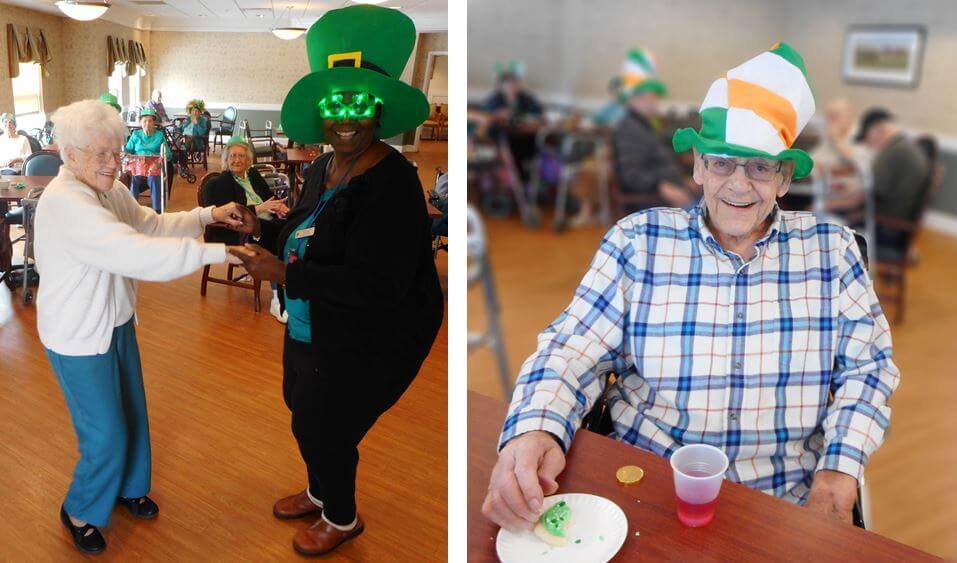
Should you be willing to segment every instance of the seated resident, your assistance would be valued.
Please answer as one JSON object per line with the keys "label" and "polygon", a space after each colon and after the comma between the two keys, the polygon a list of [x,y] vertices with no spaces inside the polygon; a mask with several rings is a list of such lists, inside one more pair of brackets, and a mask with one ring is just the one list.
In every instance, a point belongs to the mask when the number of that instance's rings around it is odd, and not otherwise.
{"label": "seated resident", "polygon": [[[262,233],[258,244],[266,249],[272,250],[276,248],[276,237],[282,226],[282,222],[289,210],[284,200],[277,199],[257,170],[251,167],[253,162],[253,154],[250,145],[240,137],[233,137],[228,142],[222,153],[222,173],[208,185],[208,204],[217,206],[235,202],[248,207],[260,220]],[[236,246],[241,243],[242,234],[234,230],[211,228],[208,242],[220,242]],[[280,322],[285,323],[287,318],[285,311],[281,311],[276,284],[272,284],[272,299],[270,311]]]}
{"label": "seated resident", "polygon": [[628,63],[632,71],[627,74],[622,93],[627,110],[626,115],[618,121],[612,136],[612,151],[615,174],[621,191],[628,194],[640,194],[647,197],[647,203],[644,208],[662,206],[684,208],[696,201],[700,195],[692,187],[687,185],[675,157],[662,142],[651,121],[658,117],[658,103],[667,93],[666,87],[655,75],[655,67],[649,55],[640,49],[634,49],[629,54]]}
{"label": "seated resident", "polygon": [[[156,127],[156,112],[150,108],[145,108],[140,111],[139,120],[142,128],[133,132],[125,145],[125,151],[132,155],[160,156],[160,147],[166,146],[166,161],[161,166],[171,161],[172,154],[163,132]],[[131,191],[135,199],[145,189],[150,189],[152,208],[158,212],[161,210],[161,200],[162,196],[161,181],[158,169],[152,171],[153,175],[134,175],[131,184]],[[139,171],[145,171],[144,167]]]}
{"label": "seated resident", "polygon": [[10,113],[4,113],[0,115],[0,122],[3,128],[3,134],[0,138],[0,166],[12,168],[19,170],[22,165],[24,159],[32,153],[28,138],[24,135],[18,134],[16,119],[14,115]]}
{"label": "seated resident", "polygon": [[209,120],[203,114],[205,110],[205,105],[203,100],[197,99],[193,99],[186,105],[187,118],[179,128],[182,133],[189,138],[191,142],[187,149],[191,151],[201,151],[205,148],[206,142],[206,136],[208,135],[210,128]]}
{"label": "seated resident", "polygon": [[890,332],[851,230],[818,221],[811,213],[780,211],[775,200],[786,193],[792,180],[808,176],[814,164],[805,152],[790,147],[815,110],[802,57],[787,44],[779,44],[716,79],[701,106],[702,130],[680,129],[672,138],[676,151],[694,150],[694,180],[704,188],[703,201],[689,211],[657,207],[624,217],[607,234],[567,309],[539,336],[538,349],[522,366],[499,443],[499,454],[482,512],[497,524],[513,530],[530,529],[540,513],[544,495],[554,494],[573,435],[604,389],[599,372],[611,370],[621,377],[608,392],[613,437],[668,459],[682,445],[704,443],[722,449],[730,460],[726,478],[806,507],[819,515],[850,522],[858,484],[870,455],[881,445],[890,419],[888,400],[899,383],[899,372],[892,360]]}

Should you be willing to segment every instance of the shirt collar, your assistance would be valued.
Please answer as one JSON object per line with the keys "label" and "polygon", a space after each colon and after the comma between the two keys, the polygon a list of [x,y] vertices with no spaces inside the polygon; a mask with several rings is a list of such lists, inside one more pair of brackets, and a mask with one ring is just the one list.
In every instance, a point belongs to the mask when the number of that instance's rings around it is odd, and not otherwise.
{"label": "shirt collar", "polygon": [[[690,211],[694,228],[702,240],[723,252],[724,250],[717,241],[710,230],[705,220],[707,209],[703,199]],[[769,227],[766,233],[755,242],[754,247],[760,247],[777,237],[778,233],[784,232],[785,228],[783,214],[776,203],[771,212],[772,219]]]}

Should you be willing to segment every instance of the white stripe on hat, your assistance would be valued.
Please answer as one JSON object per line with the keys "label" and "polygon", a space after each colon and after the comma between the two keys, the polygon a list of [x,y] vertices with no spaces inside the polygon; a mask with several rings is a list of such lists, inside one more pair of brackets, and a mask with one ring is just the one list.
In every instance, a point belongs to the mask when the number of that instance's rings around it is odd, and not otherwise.
{"label": "white stripe on hat", "polygon": [[699,111],[713,107],[728,108],[728,84],[726,79],[722,78],[713,82],[701,106]]}
{"label": "white stripe on hat", "polygon": [[729,108],[727,113],[726,130],[726,142],[756,149],[774,155],[788,148],[784,143],[778,131],[767,121],[749,109],[735,108]]}
{"label": "white stripe on hat", "polygon": [[800,132],[814,114],[815,110],[813,95],[803,74],[800,69],[779,55],[769,52],[765,52],[727,72],[727,78],[737,79],[757,85],[771,91],[789,101],[796,111],[797,125],[796,131]]}

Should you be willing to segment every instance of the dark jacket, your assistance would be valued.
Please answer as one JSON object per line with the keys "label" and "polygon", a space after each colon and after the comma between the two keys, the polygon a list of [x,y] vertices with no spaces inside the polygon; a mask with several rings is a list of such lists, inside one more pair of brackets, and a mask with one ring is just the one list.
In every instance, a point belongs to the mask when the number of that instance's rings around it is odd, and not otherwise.
{"label": "dark jacket", "polygon": [[[314,349],[319,368],[337,376],[353,378],[385,377],[412,378],[429,352],[443,320],[443,295],[432,256],[430,226],[423,190],[415,168],[399,152],[393,151],[376,165],[350,181],[348,185],[330,199],[315,223],[316,230],[304,255],[286,268],[286,284],[281,296],[309,300]],[[297,205],[290,213],[278,237],[276,251],[280,250],[295,229],[315,208],[324,189],[326,165],[331,154],[320,156],[305,173],[303,189]]]}
{"label": "dark jacket", "polygon": [[877,214],[912,221],[916,219],[930,182],[931,169],[924,154],[913,141],[901,134],[893,139],[878,153],[873,162],[873,185]]}
{"label": "dark jacket", "polygon": [[666,205],[665,201],[659,195],[659,185],[663,179],[680,186],[684,184],[682,174],[676,163],[674,153],[665,146],[647,119],[633,110],[629,110],[626,116],[620,120],[613,133],[613,153],[615,173],[622,192],[632,194],[645,194],[656,197],[659,201],[658,205]]}
{"label": "dark jacket", "polygon": [[[212,205],[219,206],[234,202],[245,205],[247,200],[245,190],[235,179],[232,173],[225,171],[207,185],[206,205]],[[209,228],[206,239],[207,242],[219,242],[232,245],[240,244],[242,234],[235,231],[218,228]],[[278,220],[261,220],[262,230],[262,236],[259,244],[265,248],[274,249],[277,234],[282,225]],[[275,196],[257,170],[250,167],[247,173],[253,189],[264,202]],[[250,210],[255,214],[255,206],[249,205]]]}

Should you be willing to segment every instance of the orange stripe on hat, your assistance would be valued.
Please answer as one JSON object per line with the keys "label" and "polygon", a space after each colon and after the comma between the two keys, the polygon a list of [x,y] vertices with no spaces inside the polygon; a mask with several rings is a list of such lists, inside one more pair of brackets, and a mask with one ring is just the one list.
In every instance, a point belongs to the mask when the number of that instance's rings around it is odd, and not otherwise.
{"label": "orange stripe on hat", "polygon": [[785,145],[790,148],[797,135],[797,113],[790,101],[767,89],[749,82],[736,79],[728,79],[728,108],[733,107],[751,110],[771,124],[778,132]]}

